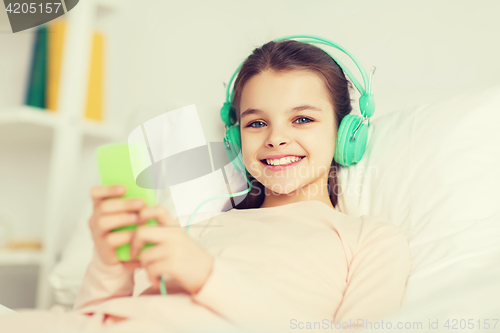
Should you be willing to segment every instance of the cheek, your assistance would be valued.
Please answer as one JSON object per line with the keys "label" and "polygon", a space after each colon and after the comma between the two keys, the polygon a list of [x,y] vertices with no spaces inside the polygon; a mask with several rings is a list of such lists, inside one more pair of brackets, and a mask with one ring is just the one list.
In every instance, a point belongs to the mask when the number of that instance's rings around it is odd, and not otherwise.
{"label": "cheek", "polygon": [[331,149],[331,154],[332,158],[333,158],[335,151],[337,148],[337,131],[335,130],[333,137]]}
{"label": "cheek", "polygon": [[331,143],[331,147],[330,147],[332,158],[335,151],[337,144],[337,139],[336,132],[335,132],[332,139]]}
{"label": "cheek", "polygon": [[318,140],[318,136],[314,136],[314,141],[308,142],[308,146],[314,154],[316,163],[323,166],[330,166],[333,159],[336,147],[336,132],[332,133],[331,130],[322,134],[320,140]]}
{"label": "cheek", "polygon": [[333,127],[333,131],[331,126],[326,133],[326,137],[330,138],[327,141],[328,143],[326,147],[324,148],[328,148],[325,150],[327,151],[329,156],[331,155],[332,160],[333,158],[336,147],[337,142],[337,128]]}
{"label": "cheek", "polygon": [[243,160],[246,165],[251,163],[254,158],[256,153],[256,149],[255,144],[252,140],[248,140],[245,136],[242,135],[241,139]]}

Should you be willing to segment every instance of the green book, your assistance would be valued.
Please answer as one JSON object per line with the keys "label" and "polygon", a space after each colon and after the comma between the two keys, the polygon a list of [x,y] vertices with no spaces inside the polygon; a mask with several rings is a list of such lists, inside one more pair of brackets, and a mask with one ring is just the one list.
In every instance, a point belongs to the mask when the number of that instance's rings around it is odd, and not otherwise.
{"label": "green book", "polygon": [[35,41],[33,49],[31,66],[29,76],[27,91],[25,99],[25,104],[30,106],[42,108],[46,108],[46,87],[47,65],[47,28],[45,24],[37,28],[36,31]]}

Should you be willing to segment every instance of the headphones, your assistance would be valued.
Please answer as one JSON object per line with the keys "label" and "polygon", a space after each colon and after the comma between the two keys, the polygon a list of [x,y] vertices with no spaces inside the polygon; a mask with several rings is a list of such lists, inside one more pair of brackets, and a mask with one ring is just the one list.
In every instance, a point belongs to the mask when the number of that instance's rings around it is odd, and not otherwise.
{"label": "headphones", "polygon": [[[295,39],[299,41],[310,43],[316,43],[331,46],[340,50],[349,56],[353,60],[363,77],[364,89],[359,83],[349,70],[339,61],[334,58],[331,54],[327,52],[338,64],[354,84],[361,95],[359,99],[360,111],[363,117],[351,114],[345,116],[342,120],[338,130],[336,146],[334,158],[337,163],[343,166],[348,166],[358,163],[364,155],[367,140],[369,119],[373,114],[375,110],[375,102],[371,90],[372,76],[375,70],[373,66],[369,81],[366,73],[363,68],[355,58],[339,45],[331,41],[320,37],[308,35],[293,35],[272,40],[276,42],[287,39]],[[246,60],[246,58],[238,67],[233,74],[227,87],[226,96],[226,100],[221,109],[220,114],[221,118],[225,125],[225,130],[224,140],[226,153],[236,170],[245,175],[249,173],[244,164],[241,153],[241,139],[240,124],[236,124],[236,112],[232,104],[234,96],[234,90],[230,94],[230,88],[235,77]],[[368,125],[363,122],[368,119]]]}

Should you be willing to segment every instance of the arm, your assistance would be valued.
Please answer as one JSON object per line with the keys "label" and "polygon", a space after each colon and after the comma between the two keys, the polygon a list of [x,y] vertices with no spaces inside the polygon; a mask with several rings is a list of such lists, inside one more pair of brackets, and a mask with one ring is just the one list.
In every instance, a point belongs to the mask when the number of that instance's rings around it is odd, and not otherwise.
{"label": "arm", "polygon": [[112,265],[108,265],[102,262],[94,246],[92,259],[85,274],[82,286],[77,296],[72,310],[80,310],[90,305],[95,305],[112,298],[127,296],[132,296],[134,285],[134,278],[133,280],[134,271],[126,268],[120,263]]}
{"label": "arm", "polygon": [[290,302],[272,289],[251,279],[232,267],[229,263],[218,257],[214,257],[212,270],[208,278],[200,290],[191,296],[194,301],[205,306],[224,317],[239,327],[248,328],[254,331],[278,332],[290,330],[291,320],[295,319],[299,321],[319,321],[324,318],[316,318],[304,309],[296,307]]}
{"label": "arm", "polygon": [[400,308],[406,286],[406,282],[411,270],[411,255],[406,237],[400,228],[382,219],[375,219],[369,216],[363,216],[358,242],[358,246],[349,267],[347,279],[347,285],[342,302],[335,315],[334,322],[345,322],[349,325],[349,319],[354,326],[359,321],[358,329],[365,328],[366,321],[379,321],[385,317],[394,313]]}

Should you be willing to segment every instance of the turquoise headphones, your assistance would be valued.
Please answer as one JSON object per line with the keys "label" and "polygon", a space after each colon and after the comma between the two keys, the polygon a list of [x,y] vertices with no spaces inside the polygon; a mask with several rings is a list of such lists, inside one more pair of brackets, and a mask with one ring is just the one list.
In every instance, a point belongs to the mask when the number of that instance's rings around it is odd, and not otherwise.
{"label": "turquoise headphones", "polygon": [[[375,110],[375,102],[371,90],[372,75],[376,69],[373,67],[369,81],[366,73],[357,60],[338,44],[323,38],[307,35],[295,35],[274,39],[275,42],[287,39],[295,39],[302,42],[315,43],[331,46],[340,50],[349,56],[354,62],[362,75],[364,83],[364,89],[359,83],[349,70],[342,63],[327,52],[338,64],[344,72],[351,80],[361,95],[359,99],[360,111],[363,117],[350,114],[344,117],[339,127],[334,158],[337,163],[343,166],[348,166],[358,163],[364,154],[367,141],[369,119],[373,114]],[[233,165],[238,172],[249,174],[243,162],[241,155],[241,147],[240,124],[235,125],[237,120],[235,110],[232,106],[232,101],[234,97],[234,90],[230,94],[230,88],[235,77],[246,59],[239,66],[233,74],[227,87],[226,96],[226,101],[223,105],[220,112],[221,118],[225,125],[226,132],[224,137],[225,149],[228,156]],[[368,118],[368,125],[363,122]]]}

